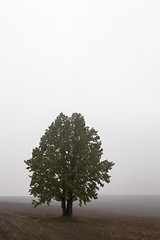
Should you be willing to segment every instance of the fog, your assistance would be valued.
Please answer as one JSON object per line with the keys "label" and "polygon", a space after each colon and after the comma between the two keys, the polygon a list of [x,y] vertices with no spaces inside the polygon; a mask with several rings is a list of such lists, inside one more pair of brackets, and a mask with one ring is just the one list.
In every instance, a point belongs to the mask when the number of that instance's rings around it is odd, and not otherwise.
{"label": "fog", "polygon": [[0,196],[27,196],[30,182],[24,161],[31,157],[32,149],[38,145],[40,138],[46,129],[61,111],[70,116],[74,112],[79,112],[85,117],[86,123],[89,127],[94,127],[98,132],[102,140],[104,153],[102,158],[116,163],[111,172],[111,183],[100,189],[100,194],[146,194],[150,195],[159,194],[160,176],[159,172],[160,166],[160,96],[159,92],[160,86],[160,73],[159,66],[160,50],[159,11],[160,5],[159,1],[126,0],[100,1],[87,0],[78,2],[71,0],[67,1],[57,0],[50,1],[34,0],[23,1],[25,0],[6,1],[2,0],[0,4],[0,94],[1,119],[0,130]]}
{"label": "fog", "polygon": [[[74,202],[73,207],[74,214],[83,215],[91,215],[94,217],[98,215],[102,217],[112,215],[118,216],[116,215],[122,216],[122,215],[126,216],[149,217],[160,217],[160,196],[158,195],[150,196],[152,195],[100,195],[98,199],[92,201],[86,205],[83,205],[80,207],[78,202]],[[36,210],[32,207],[31,203],[34,198],[30,196],[28,197],[0,197],[0,204],[7,203],[13,203],[17,204],[18,203],[17,207],[22,208],[21,203],[26,204],[34,211],[45,210],[46,212],[61,213],[62,209],[61,208],[61,203],[54,201],[48,206],[43,204],[37,207]],[[25,210],[25,205],[23,207]]]}

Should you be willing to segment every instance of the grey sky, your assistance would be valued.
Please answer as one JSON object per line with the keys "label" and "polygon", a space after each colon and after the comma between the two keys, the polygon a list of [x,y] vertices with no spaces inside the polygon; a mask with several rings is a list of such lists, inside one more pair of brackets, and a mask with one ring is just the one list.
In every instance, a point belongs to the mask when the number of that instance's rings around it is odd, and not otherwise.
{"label": "grey sky", "polygon": [[87,125],[98,130],[103,144],[104,154],[103,159],[107,158],[116,163],[111,172],[111,183],[102,189],[99,193],[108,194],[159,194],[160,174],[160,71],[160,32],[159,28],[160,18],[160,2],[152,0],[121,0],[100,1],[88,0],[77,1],[53,0],[0,0],[0,107],[1,111],[0,138],[1,149],[0,154],[0,195],[27,195],[30,181],[23,160],[31,157],[32,149],[38,145],[40,138],[46,129],[61,111],[70,116],[74,112],[81,112],[85,117]]}

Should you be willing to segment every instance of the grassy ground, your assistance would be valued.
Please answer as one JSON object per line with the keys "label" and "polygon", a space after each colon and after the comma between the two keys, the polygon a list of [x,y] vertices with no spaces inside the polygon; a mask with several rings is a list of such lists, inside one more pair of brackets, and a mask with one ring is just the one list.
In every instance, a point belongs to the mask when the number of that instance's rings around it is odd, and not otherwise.
{"label": "grassy ground", "polygon": [[81,240],[117,240],[115,239],[124,240],[160,240],[160,218],[156,217],[138,217],[118,215],[99,214],[97,210],[98,209],[90,211],[86,209],[82,210],[75,209],[73,218],[60,217],[61,213],[59,207],[42,207],[35,209],[32,208],[30,204],[6,203],[0,202],[0,240],[40,240],[44,239],[51,240],[68,240],[72,239]]}

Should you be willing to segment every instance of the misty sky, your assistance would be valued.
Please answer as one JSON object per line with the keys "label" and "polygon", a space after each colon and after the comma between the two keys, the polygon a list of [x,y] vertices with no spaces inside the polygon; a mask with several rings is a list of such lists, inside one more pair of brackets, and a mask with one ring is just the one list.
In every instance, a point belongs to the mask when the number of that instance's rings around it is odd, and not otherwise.
{"label": "misty sky", "polygon": [[30,180],[23,160],[31,157],[32,149],[38,145],[40,138],[46,129],[61,111],[69,116],[74,112],[79,112],[85,116],[86,124],[90,127],[94,127],[99,133],[103,144],[104,154],[102,159],[107,159],[116,163],[111,172],[111,183],[100,190],[100,194],[159,194],[160,180],[160,47],[160,2],[155,0],[104,0],[100,1],[90,0],[77,1],[73,0],[0,0],[0,108],[1,112],[0,129],[0,196],[17,195],[22,196],[28,194]]}

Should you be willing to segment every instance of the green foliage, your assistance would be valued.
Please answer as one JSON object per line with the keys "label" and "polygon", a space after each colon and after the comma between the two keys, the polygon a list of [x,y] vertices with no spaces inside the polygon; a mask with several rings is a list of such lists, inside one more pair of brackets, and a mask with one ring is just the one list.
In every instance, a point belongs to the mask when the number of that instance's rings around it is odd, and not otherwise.
{"label": "green foliage", "polygon": [[101,144],[100,138],[94,128],[89,129],[85,124],[84,117],[80,114],[74,112],[70,118],[62,113],[61,113],[45,132],[40,141],[39,146],[33,150],[31,159],[25,161],[28,170],[33,173],[31,174],[30,193],[31,194],[39,199],[33,203],[36,206],[42,203],[50,204],[51,200],[54,199],[58,201],[66,201],[71,198],[74,201],[78,200],[80,204],[84,203],[85,204],[93,199],[96,199],[98,194],[99,186],[103,187],[105,182],[110,183],[110,177],[108,172],[112,167],[115,164],[106,160],[102,161],[100,160],[103,152]]}

